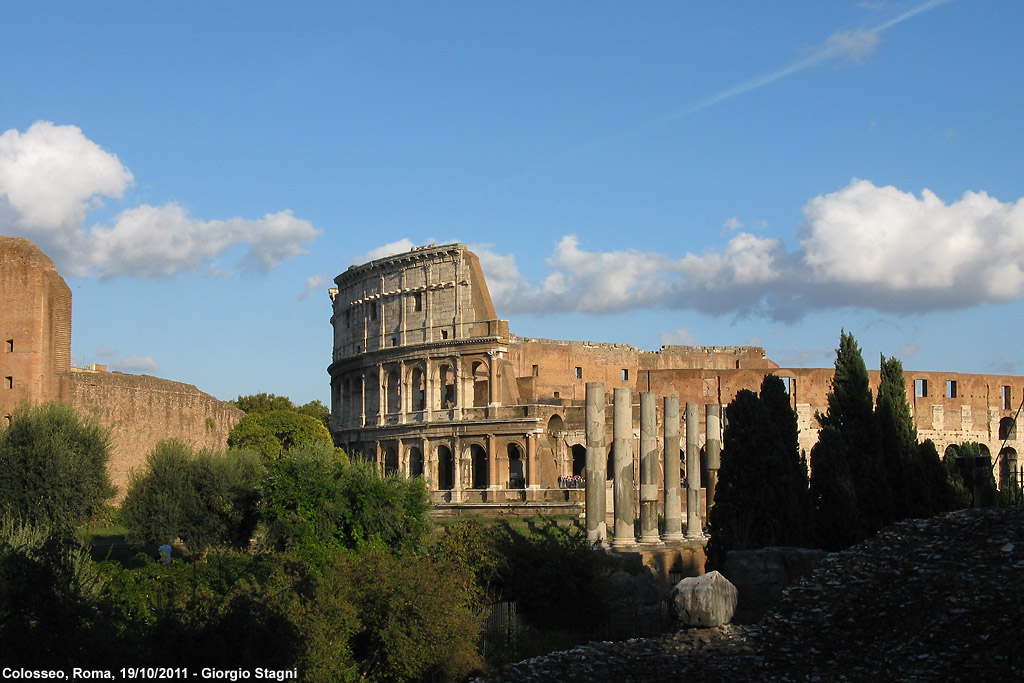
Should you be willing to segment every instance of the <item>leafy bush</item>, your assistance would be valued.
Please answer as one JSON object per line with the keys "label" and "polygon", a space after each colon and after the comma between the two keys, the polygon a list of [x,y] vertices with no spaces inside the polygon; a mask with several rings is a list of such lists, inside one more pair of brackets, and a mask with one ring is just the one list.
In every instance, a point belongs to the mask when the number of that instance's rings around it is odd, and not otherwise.
{"label": "leafy bush", "polygon": [[24,405],[15,410],[9,426],[0,433],[0,509],[6,517],[62,528],[74,528],[86,522],[103,507],[105,501],[116,492],[109,482],[106,466],[109,456],[109,434],[94,418],[82,418],[69,406],[53,403],[30,407]]}
{"label": "leafy bush", "polygon": [[263,518],[267,526],[267,541],[271,547],[281,549],[293,547],[315,550],[333,547],[355,548],[369,541],[378,540],[394,548],[414,548],[420,545],[429,528],[429,500],[423,479],[397,476],[381,477],[373,463],[362,461],[348,463],[337,458],[330,449],[305,448],[292,451],[266,464],[267,475],[264,485]]}
{"label": "leafy bush", "polygon": [[273,410],[268,412],[247,414],[230,432],[228,442],[229,447],[258,450],[267,459],[274,459],[293,448],[333,448],[333,442],[329,431],[319,419],[290,410]]}
{"label": "leafy bush", "polygon": [[128,494],[122,506],[122,519],[128,530],[128,539],[137,545],[167,543],[180,537],[192,553],[202,553],[211,546],[222,545],[241,547],[246,546],[255,527],[259,483],[262,472],[259,458],[255,453],[244,451],[229,451],[225,453],[202,451],[195,453],[180,441],[171,440],[160,443],[148,456],[146,470],[131,474]]}
{"label": "leafy bush", "polygon": [[90,560],[88,552],[67,529],[3,520],[0,524],[0,660],[7,665],[31,666],[44,664],[50,667],[71,664],[82,666],[85,662],[102,660],[103,654],[96,647],[103,639],[103,620],[98,604],[103,581]]}

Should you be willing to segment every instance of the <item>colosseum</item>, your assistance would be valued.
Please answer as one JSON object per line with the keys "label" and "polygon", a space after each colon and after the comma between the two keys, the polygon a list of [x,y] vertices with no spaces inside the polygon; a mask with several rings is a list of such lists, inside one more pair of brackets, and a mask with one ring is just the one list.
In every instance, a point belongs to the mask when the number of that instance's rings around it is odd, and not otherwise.
{"label": "colosseum", "polygon": [[124,496],[130,470],[143,466],[147,455],[160,440],[175,437],[196,448],[225,448],[228,431],[244,416],[240,410],[198,390],[195,386],[149,376],[106,372],[106,367],[95,365],[85,369],[71,367],[71,291],[50,260],[37,246],[25,239],[0,236],[0,413],[7,424],[19,403],[37,404],[52,401],[69,404],[82,413],[95,415],[111,432],[111,458],[107,465],[111,481],[118,489],[118,498]]}
{"label": "colosseum", "polygon": [[[817,439],[816,411],[824,412],[833,369],[781,368],[755,346],[663,346],[659,351],[645,351],[623,344],[524,338],[512,334],[494,309],[478,258],[463,244],[428,245],[350,268],[338,276],[332,289],[333,361],[328,369],[331,379],[331,429],[337,444],[378,462],[383,471],[425,477],[435,505],[461,507],[577,505],[584,499],[578,484],[586,469],[585,404],[586,383],[601,382],[610,405],[614,388],[657,394],[661,425],[663,396],[700,404],[700,445],[707,443],[705,407],[727,405],[741,388],[757,391],[765,374],[773,373],[783,378],[799,421],[801,448],[808,452]],[[941,453],[950,444],[977,440],[997,456],[998,480],[1020,477],[1017,455],[1022,446],[1016,419],[1024,394],[1024,377],[907,370],[908,397],[920,439],[933,439]],[[611,443],[612,421],[608,410],[605,443]],[[634,403],[634,429],[639,435],[639,411]],[[875,370],[870,376],[875,392],[880,378]],[[639,482],[639,465],[634,457],[635,481]]]}

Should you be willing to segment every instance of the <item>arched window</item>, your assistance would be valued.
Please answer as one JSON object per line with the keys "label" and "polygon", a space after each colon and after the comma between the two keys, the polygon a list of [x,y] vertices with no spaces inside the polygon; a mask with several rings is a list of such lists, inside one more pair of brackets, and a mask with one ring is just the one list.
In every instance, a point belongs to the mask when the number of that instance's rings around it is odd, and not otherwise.
{"label": "arched window", "polygon": [[438,488],[442,490],[450,490],[454,488],[454,460],[452,452],[447,446],[439,445],[436,450],[438,461]]}
{"label": "arched window", "polygon": [[412,369],[410,386],[412,403],[411,408],[412,411],[424,411],[426,402],[424,372],[418,365]]}
{"label": "arched window", "polygon": [[399,467],[397,451],[391,447],[386,447],[384,450],[384,472],[385,476],[397,474],[399,470]]}
{"label": "arched window", "polygon": [[586,447],[580,444],[576,444],[572,446],[572,476],[584,476],[586,471]]}
{"label": "arched window", "polygon": [[1000,420],[999,427],[999,440],[1016,440],[1017,436],[1016,431],[1016,425],[1014,419],[1011,417],[1005,417]]}
{"label": "arched window", "polygon": [[422,477],[424,473],[424,468],[423,455],[419,448],[414,446],[410,448],[408,452],[409,462],[409,477]]}
{"label": "arched window", "polygon": [[470,447],[471,454],[472,476],[472,489],[486,489],[489,485],[489,465],[487,452],[480,446],[475,444]]}
{"label": "arched window", "polygon": [[509,465],[509,488],[517,488],[521,489],[526,487],[526,478],[524,465],[522,448],[516,443],[508,443],[507,450]]}
{"label": "arched window", "polygon": [[489,402],[489,370],[487,364],[482,361],[477,361],[472,364],[473,390],[473,407],[486,407]]}
{"label": "arched window", "polygon": [[387,370],[385,375],[386,379],[386,413],[391,414],[400,412],[401,406],[400,378],[398,372],[394,370]]}

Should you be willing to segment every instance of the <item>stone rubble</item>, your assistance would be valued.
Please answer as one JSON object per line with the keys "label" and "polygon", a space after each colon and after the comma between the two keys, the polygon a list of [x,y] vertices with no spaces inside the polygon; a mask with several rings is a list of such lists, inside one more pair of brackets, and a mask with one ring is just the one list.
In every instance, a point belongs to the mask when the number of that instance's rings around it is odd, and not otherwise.
{"label": "stone rubble", "polygon": [[829,555],[811,576],[786,590],[778,604],[757,624],[748,626],[729,624],[714,629],[687,629],[663,637],[619,642],[598,642],[516,663],[473,680],[488,683],[519,681],[572,681],[628,683],[634,681],[867,681],[1024,680],[1024,506],[989,510],[955,512],[930,519],[900,522],[850,549]]}

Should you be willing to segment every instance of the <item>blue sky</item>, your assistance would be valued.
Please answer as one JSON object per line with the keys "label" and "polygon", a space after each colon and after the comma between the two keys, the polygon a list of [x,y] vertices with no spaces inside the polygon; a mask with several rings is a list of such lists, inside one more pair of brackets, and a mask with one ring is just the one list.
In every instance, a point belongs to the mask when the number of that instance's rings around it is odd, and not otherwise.
{"label": "blue sky", "polygon": [[761,346],[783,366],[830,367],[841,328],[853,331],[871,368],[882,354],[899,356],[907,369],[1024,374],[1020,342],[1024,330],[1023,45],[1024,7],[1012,0],[829,2],[50,3],[6,2],[0,14],[0,233],[32,238],[53,258],[74,292],[73,360],[188,382],[223,399],[266,390],[300,402],[329,399],[330,281],[353,263],[415,244],[466,241],[480,255],[499,314],[517,335],[627,343],[651,351],[666,343]]}

